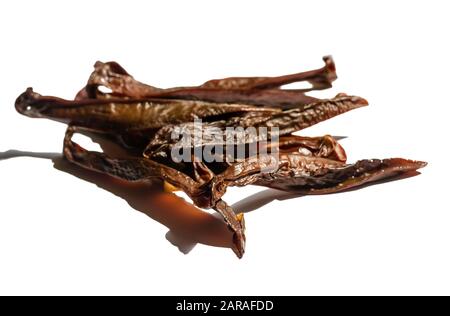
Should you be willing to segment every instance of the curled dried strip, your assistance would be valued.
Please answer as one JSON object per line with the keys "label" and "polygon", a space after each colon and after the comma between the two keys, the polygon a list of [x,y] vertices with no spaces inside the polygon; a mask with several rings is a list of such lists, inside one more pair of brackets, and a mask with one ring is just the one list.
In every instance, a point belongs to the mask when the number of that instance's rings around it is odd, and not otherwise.
{"label": "curled dried strip", "polygon": [[279,160],[272,156],[254,157],[232,165],[223,173],[216,178],[214,187],[217,192],[213,192],[215,199],[220,197],[225,193],[227,186],[242,186],[253,184],[301,194],[323,194],[339,192],[365,184],[383,179],[394,177],[400,174],[416,170],[426,166],[426,162],[398,158],[384,159],[369,159],[361,160],[353,164],[347,164],[333,160],[315,157],[309,157],[296,153],[280,154]]}
{"label": "curled dried strip", "polygon": [[287,110],[273,115],[267,120],[256,125],[257,127],[262,126],[269,127],[278,127],[280,135],[286,135],[306,128],[336,116],[357,108],[363,107],[368,105],[368,102],[363,98],[355,96],[348,96],[344,94],[338,94],[335,98],[327,100],[323,100],[313,103],[307,105],[298,109]]}
{"label": "curled dried strip", "polygon": [[200,125],[191,122],[164,127],[155,134],[144,152],[148,154],[156,152],[162,146],[167,149],[178,143],[179,139],[174,139],[172,136],[175,131],[179,134],[183,134],[190,135],[190,139],[194,139],[196,134],[202,136],[202,146],[209,145],[226,145],[228,140],[224,136],[230,136],[225,129],[230,127],[235,128],[239,127],[245,129],[250,127],[261,128],[266,127],[269,135],[265,135],[250,133],[243,133],[238,130],[231,130],[233,140],[236,145],[254,143],[262,140],[261,137],[266,138],[272,134],[272,128],[278,128],[277,135],[284,136],[311,126],[325,120],[344,113],[368,105],[367,101],[359,97],[340,94],[334,99],[324,100],[294,109],[281,111],[268,114],[264,112],[250,112],[241,116],[233,116],[227,120],[218,120],[213,122]]}
{"label": "curled dried strip", "polygon": [[[90,76],[87,85],[79,92],[75,98],[77,100],[88,98],[97,98],[116,97],[114,98],[123,97],[127,97],[142,98],[164,90],[150,85],[148,85],[136,80],[120,65],[116,62],[109,62],[105,63],[97,61],[94,66],[94,70]],[[102,86],[111,89],[111,94],[101,92],[98,87]]]}
{"label": "curled dried strip", "polygon": [[[326,135],[322,137],[304,137],[295,135],[281,136],[277,142],[256,141],[255,151],[247,150],[244,159],[260,153],[260,149],[264,149],[264,153],[269,153],[277,151],[284,153],[298,153],[304,156],[325,158],[342,162],[345,162],[347,158],[344,148],[330,135]],[[176,143],[169,144],[163,141],[151,142],[144,151],[144,156],[151,159],[158,159],[159,156],[165,159],[170,156],[173,150],[181,150]],[[229,161],[234,162],[240,161],[244,158],[238,157],[237,150],[233,149],[231,155],[224,150],[219,153],[214,154],[214,161],[220,161],[230,165]],[[222,142],[214,142],[212,138],[208,141],[204,141],[199,144],[205,151],[205,146],[215,146],[217,145],[226,147],[228,145],[226,141]],[[199,172],[205,176],[196,176],[196,178],[211,179],[211,175],[204,170],[206,169],[203,163],[200,166],[198,162],[194,162],[193,165],[199,165]],[[156,137],[162,134],[166,134],[171,132],[171,128],[163,128],[154,136]],[[183,147],[183,150],[190,150],[191,155],[196,144],[191,142],[190,146]]]}
{"label": "curled dried strip", "polygon": [[[288,108],[302,104],[306,104],[319,100],[303,93],[313,90],[325,89],[331,87],[331,83],[336,79],[335,66],[331,56],[324,57],[325,66],[319,69],[300,73],[276,77],[235,77],[208,81],[199,87],[179,87],[164,89],[145,84],[136,80],[130,75],[117,62],[96,62],[94,71],[89,78],[87,86],[78,93],[76,99],[95,98],[161,98],[195,100],[224,103],[237,103]],[[279,90],[280,86],[299,81],[307,81],[312,84],[312,88],[293,90]],[[99,90],[100,85],[109,89],[111,93],[104,93]]]}
{"label": "curled dried strip", "polygon": [[271,113],[280,112],[280,110],[239,104],[223,104],[198,101],[155,99],[136,99],[126,100],[122,99],[94,100],[90,99],[71,101],[49,96],[42,96],[29,88],[16,99],[16,108],[20,113],[32,117],[48,118],[70,124],[100,130],[121,131],[134,131],[150,129],[158,129],[168,124],[175,124],[187,122],[199,118],[206,119],[212,117],[219,119],[223,115],[237,115],[247,112],[258,112]]}
{"label": "curled dried strip", "polygon": [[73,163],[90,170],[110,175],[117,178],[129,181],[142,181],[158,179],[168,181],[174,186],[183,190],[188,194],[196,195],[192,189],[197,187],[196,182],[181,172],[172,169],[155,161],[141,158],[136,158],[118,159],[109,157],[103,153],[86,150],[72,140],[73,134],[80,129],[79,127],[69,126],[66,131],[64,142],[63,153],[66,159]]}
{"label": "curled dried strip", "polygon": [[365,184],[395,177],[401,174],[416,170],[426,166],[426,162],[395,158],[388,159],[366,159],[358,161],[356,163],[340,167],[332,166],[321,169],[314,172],[307,176],[289,176],[288,170],[281,170],[269,179],[267,176],[260,179],[254,184],[286,191],[304,194],[325,194],[339,192],[353,188],[359,187]]}
{"label": "curled dried strip", "polygon": [[222,215],[230,230],[234,232],[233,237],[233,250],[238,257],[238,258],[242,258],[244,254],[245,250],[245,244],[246,240],[245,233],[245,224],[243,214],[236,215],[231,207],[227,203],[220,199],[219,199],[212,208]]}
{"label": "curled dried strip", "polygon": [[336,68],[333,60],[331,56],[325,56],[323,59],[325,63],[324,67],[319,69],[293,74],[276,77],[233,77],[222,79],[211,80],[203,84],[201,87],[208,88],[233,89],[243,89],[247,90],[254,89],[263,89],[278,88],[284,85],[296,82],[305,81],[312,83],[312,89],[302,90],[302,92],[324,89],[331,87],[332,82],[337,79],[336,72]]}

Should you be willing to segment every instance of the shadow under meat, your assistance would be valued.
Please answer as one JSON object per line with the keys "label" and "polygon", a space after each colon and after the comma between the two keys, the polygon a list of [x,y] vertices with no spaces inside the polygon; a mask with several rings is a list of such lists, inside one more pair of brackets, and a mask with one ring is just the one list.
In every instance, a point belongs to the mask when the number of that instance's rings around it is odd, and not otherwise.
{"label": "shadow under meat", "polygon": [[[196,207],[175,194],[164,192],[159,181],[155,183],[147,182],[130,182],[112,177],[108,175],[85,169],[69,162],[59,153],[20,151],[15,149],[0,153],[0,160],[22,157],[30,157],[51,160],[55,169],[72,175],[78,178],[91,183],[125,200],[134,209],[145,214],[154,220],[166,226],[169,230],[166,235],[166,239],[175,246],[183,253],[187,254],[194,248],[197,243],[218,247],[233,248],[232,232],[228,229],[221,216],[217,213],[211,214]],[[285,192],[267,189],[236,203],[233,207],[240,212],[248,212],[256,209],[276,199],[277,194],[285,195]],[[115,157],[125,157],[129,156],[126,152],[112,141],[105,138],[100,135],[82,132],[100,146],[105,154]]]}

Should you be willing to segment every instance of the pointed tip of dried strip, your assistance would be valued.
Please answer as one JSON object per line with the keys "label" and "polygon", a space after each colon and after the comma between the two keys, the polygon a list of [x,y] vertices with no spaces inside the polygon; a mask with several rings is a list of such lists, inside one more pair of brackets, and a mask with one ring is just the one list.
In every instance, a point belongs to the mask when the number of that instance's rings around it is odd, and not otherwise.
{"label": "pointed tip of dried strip", "polygon": [[238,222],[241,227],[241,229],[235,232],[233,238],[233,250],[236,255],[240,260],[242,258],[245,252],[245,245],[246,241],[245,232],[245,225],[244,214],[240,213],[236,215],[236,218]]}
{"label": "pointed tip of dried strip", "polygon": [[336,70],[336,66],[334,61],[331,55],[328,55],[323,57],[323,61],[325,62],[325,67],[328,73],[328,80],[331,82],[336,80],[337,78]]}
{"label": "pointed tip of dried strip", "polygon": [[25,92],[24,92],[19,96],[17,98],[15,102],[15,107],[16,111],[24,115],[32,117],[37,117],[37,110],[35,106],[35,100],[42,96],[41,95],[33,91],[33,88],[29,87],[28,87]]}
{"label": "pointed tip of dried strip", "polygon": [[383,162],[387,167],[403,171],[411,171],[423,168],[428,164],[427,162],[423,161],[412,160],[400,158],[392,158],[388,159],[384,159]]}
{"label": "pointed tip of dried strip", "polygon": [[240,232],[236,232],[233,236],[233,247],[232,249],[233,251],[239,259],[243,259],[242,258],[245,252],[245,245],[246,241],[245,234],[244,236],[242,231]]}
{"label": "pointed tip of dried strip", "polygon": [[335,96],[335,100],[337,98],[350,98],[351,102],[357,107],[369,106],[369,102],[365,99],[361,97],[357,96],[349,96],[348,94],[344,93],[339,93]]}
{"label": "pointed tip of dried strip", "polygon": [[96,61],[94,64],[94,68],[98,68],[102,67],[105,63],[101,61]]}

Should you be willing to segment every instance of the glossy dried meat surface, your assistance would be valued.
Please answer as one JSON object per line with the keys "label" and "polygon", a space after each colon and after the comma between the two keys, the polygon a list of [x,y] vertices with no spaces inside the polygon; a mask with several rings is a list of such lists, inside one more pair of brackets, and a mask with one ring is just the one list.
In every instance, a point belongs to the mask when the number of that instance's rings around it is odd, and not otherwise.
{"label": "glossy dried meat surface", "polygon": [[[322,137],[305,137],[292,134],[312,125],[368,104],[363,98],[342,93],[330,99],[320,99],[306,95],[309,91],[327,89],[337,77],[335,65],[331,57],[324,57],[324,66],[318,69],[275,77],[232,77],[207,81],[199,86],[178,87],[163,89],[137,81],[117,62],[96,63],[85,87],[81,89],[73,100],[41,95],[29,88],[17,98],[15,106],[18,112],[30,117],[52,119],[68,125],[64,141],[63,153],[67,160],[82,167],[129,181],[149,181],[160,180],[161,187],[183,190],[192,200],[195,205],[202,208],[212,208],[221,214],[233,234],[234,253],[241,259],[245,250],[245,227],[243,215],[235,213],[223,198],[228,186],[257,185],[302,194],[326,194],[350,189],[372,182],[393,177],[424,167],[426,162],[398,158],[384,159],[367,159],[348,164],[344,149],[330,134]],[[275,134],[233,134],[234,146],[242,145],[246,148],[256,145],[268,152],[277,152],[276,156],[246,150],[243,155],[216,152],[212,153],[213,160],[193,159],[187,162],[175,160],[171,154],[179,140],[172,137],[173,133],[180,130],[193,139],[200,133],[201,141],[188,144],[189,149],[204,148],[211,146],[227,146],[228,139],[216,135],[225,135],[230,128],[237,130],[247,128],[264,128],[277,131],[276,142],[267,142],[275,138]],[[106,135],[129,152],[129,158],[119,159],[99,152],[87,151],[72,140],[72,135],[77,132],[87,131]],[[307,89],[281,89],[285,85],[301,81],[308,82],[311,87]],[[199,127],[195,122],[200,119],[204,122]],[[110,92],[106,93],[100,88],[107,88]]]}

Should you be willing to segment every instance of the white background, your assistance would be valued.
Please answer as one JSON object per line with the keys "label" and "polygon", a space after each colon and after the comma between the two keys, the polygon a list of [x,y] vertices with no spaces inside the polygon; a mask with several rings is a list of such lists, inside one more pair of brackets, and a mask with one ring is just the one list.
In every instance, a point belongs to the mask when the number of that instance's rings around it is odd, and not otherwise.
{"label": "white background", "polygon": [[[341,194],[281,200],[283,196],[252,187],[230,190],[224,198],[242,211],[259,202],[262,207],[246,214],[248,244],[244,258],[239,261],[228,247],[230,235],[217,217],[186,207],[180,199],[169,196],[148,197],[143,186],[130,186],[65,166],[55,169],[50,154],[40,154],[46,158],[18,157],[0,160],[0,294],[176,294],[180,295],[407,294],[450,294],[450,216],[447,204],[448,192],[449,79],[448,7],[445,1],[378,1],[371,4],[362,1],[266,2],[222,1],[130,1],[121,3],[112,1],[1,1],[0,8],[0,149],[2,159],[19,154],[8,150],[30,151],[37,153],[60,153],[65,126],[51,121],[29,119],[14,112],[14,99],[29,86],[43,94],[71,98],[86,81],[96,60],[116,60],[138,79],[160,87],[199,84],[208,79],[242,75],[278,75],[321,67],[323,55],[332,54],[335,59],[339,78],[332,90],[322,91],[319,96],[330,97],[341,91],[362,96],[370,101],[370,107],[359,109],[304,131],[305,135],[333,134],[350,136],[342,141],[351,162],[363,158],[403,157],[428,161],[429,165],[420,176]],[[193,247],[186,256],[178,250]],[[152,218],[135,209],[147,211]]]}

